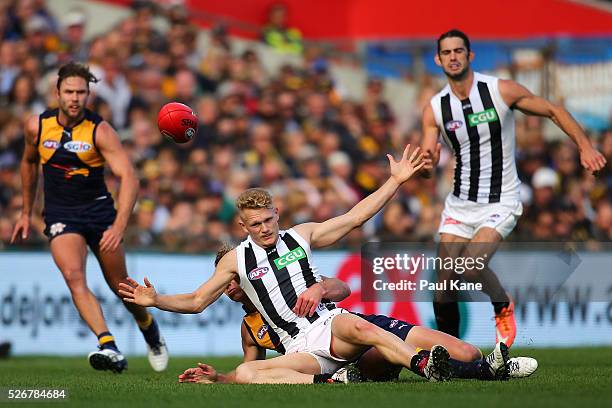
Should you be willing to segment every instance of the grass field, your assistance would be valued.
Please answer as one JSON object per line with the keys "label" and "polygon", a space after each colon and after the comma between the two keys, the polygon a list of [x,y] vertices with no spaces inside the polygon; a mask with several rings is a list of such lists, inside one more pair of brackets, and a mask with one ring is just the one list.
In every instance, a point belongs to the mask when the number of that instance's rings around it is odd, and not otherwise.
{"label": "grass field", "polygon": [[[168,371],[160,374],[151,371],[145,358],[130,358],[128,371],[120,375],[92,370],[87,364],[85,358],[23,357],[0,361],[0,388],[66,388],[70,393],[68,401],[53,404],[53,406],[85,406],[89,408],[115,406],[138,407],[169,406],[192,407],[311,407],[373,407],[380,408],[392,406],[405,407],[521,407],[535,406],[574,407],[612,406],[612,348],[591,348],[587,349],[513,350],[513,355],[529,355],[539,359],[540,368],[531,378],[503,382],[479,382],[471,380],[457,380],[447,383],[428,383],[404,370],[400,382],[382,383],[303,385],[212,385],[178,384],[175,377],[186,368],[193,365],[199,358],[172,358]],[[236,358],[211,358],[204,361],[214,364],[221,372],[233,368],[240,361]],[[40,407],[41,403],[30,404],[18,403],[22,407],[28,405]]]}

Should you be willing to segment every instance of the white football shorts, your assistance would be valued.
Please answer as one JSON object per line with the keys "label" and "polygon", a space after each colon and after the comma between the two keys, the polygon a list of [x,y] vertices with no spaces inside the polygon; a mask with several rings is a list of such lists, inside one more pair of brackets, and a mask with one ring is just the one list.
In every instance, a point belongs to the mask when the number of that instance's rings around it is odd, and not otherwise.
{"label": "white football shorts", "polygon": [[438,234],[445,233],[451,234],[469,239],[472,239],[481,228],[486,227],[495,229],[504,239],[511,233],[523,211],[522,204],[519,200],[509,202],[491,203],[478,203],[471,201],[458,198],[451,193],[446,197],[444,210],[441,215],[441,219]]}

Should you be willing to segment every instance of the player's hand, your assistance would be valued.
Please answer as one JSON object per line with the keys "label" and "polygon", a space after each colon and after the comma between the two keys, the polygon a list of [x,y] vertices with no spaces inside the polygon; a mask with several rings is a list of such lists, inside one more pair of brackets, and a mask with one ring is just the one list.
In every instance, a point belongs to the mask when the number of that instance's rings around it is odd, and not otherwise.
{"label": "player's hand", "polygon": [[184,373],[179,375],[178,378],[179,383],[198,383],[207,384],[214,383],[218,381],[218,375],[216,370],[212,366],[202,363],[198,363],[198,368],[191,368],[187,369]]}
{"label": "player's hand", "polygon": [[429,172],[433,171],[437,165],[439,161],[441,148],[441,143],[437,143],[434,151],[430,150],[425,151],[423,155],[423,163],[424,161],[423,170]]}
{"label": "player's hand", "polygon": [[422,168],[425,164],[423,160],[424,155],[420,151],[420,147],[417,147],[410,155],[410,145],[408,143],[399,162],[396,162],[390,154],[386,154],[389,160],[390,166],[391,177],[396,180],[397,183],[401,185],[406,181],[414,174]]}
{"label": "player's hand", "polygon": [[119,283],[119,288],[118,293],[122,296],[124,301],[130,303],[134,303],[145,307],[156,306],[157,294],[154,287],[145,276],[144,280],[145,286],[140,285],[134,280],[128,277],[126,279],[128,283]]}
{"label": "player's hand", "polygon": [[29,215],[25,214],[22,214],[15,225],[12,235],[10,243],[12,244],[20,240],[26,240],[29,236],[31,219]]}
{"label": "player's hand", "polygon": [[586,169],[592,172],[596,172],[604,168],[607,162],[605,157],[601,153],[591,146],[585,149],[580,151],[580,158],[582,166]]}
{"label": "player's hand", "polygon": [[300,317],[305,317],[307,313],[309,317],[312,317],[316,310],[324,294],[324,289],[320,283],[316,283],[308,288],[298,296],[296,304],[293,309],[292,309],[294,313]]}
{"label": "player's hand", "polygon": [[103,235],[99,243],[100,252],[114,252],[122,241],[123,237],[123,230],[116,226],[112,224],[108,229],[104,231]]}

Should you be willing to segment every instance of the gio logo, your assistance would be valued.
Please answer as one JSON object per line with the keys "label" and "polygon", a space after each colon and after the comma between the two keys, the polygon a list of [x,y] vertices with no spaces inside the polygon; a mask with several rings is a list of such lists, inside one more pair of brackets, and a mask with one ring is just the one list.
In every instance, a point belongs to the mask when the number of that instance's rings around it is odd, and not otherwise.
{"label": "gio logo", "polygon": [[305,252],[300,246],[286,254],[274,260],[274,262],[278,269],[281,269],[294,262],[307,257]]}
{"label": "gio logo", "polygon": [[498,117],[495,109],[493,107],[482,112],[474,113],[468,115],[468,120],[469,126],[473,127],[483,123],[492,122],[498,120]]}
{"label": "gio logo", "polygon": [[71,141],[64,144],[64,148],[67,150],[71,152],[78,153],[86,152],[92,149],[92,145],[81,141]]}

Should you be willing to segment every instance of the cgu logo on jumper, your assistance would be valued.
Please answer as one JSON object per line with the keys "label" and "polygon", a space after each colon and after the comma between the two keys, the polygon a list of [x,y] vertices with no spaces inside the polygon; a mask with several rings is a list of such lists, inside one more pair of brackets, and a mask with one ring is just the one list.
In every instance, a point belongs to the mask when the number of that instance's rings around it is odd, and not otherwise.
{"label": "cgu logo on jumper", "polygon": [[468,116],[468,120],[469,126],[473,127],[483,123],[492,122],[498,120],[498,117],[495,108],[491,108],[484,111],[476,113],[470,114]]}
{"label": "cgu logo on jumper", "polygon": [[305,252],[300,246],[286,254],[274,260],[274,262],[278,269],[281,269],[294,262],[307,257]]}
{"label": "cgu logo on jumper", "polygon": [[80,141],[71,141],[64,144],[64,148],[69,151],[71,152],[78,153],[86,152],[90,150],[92,146],[93,145]]}

